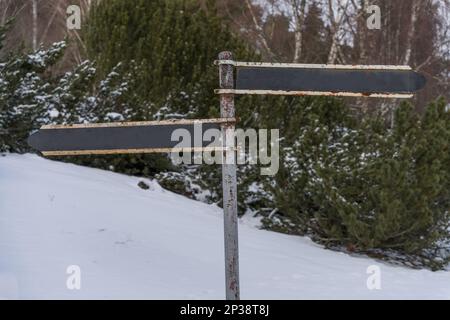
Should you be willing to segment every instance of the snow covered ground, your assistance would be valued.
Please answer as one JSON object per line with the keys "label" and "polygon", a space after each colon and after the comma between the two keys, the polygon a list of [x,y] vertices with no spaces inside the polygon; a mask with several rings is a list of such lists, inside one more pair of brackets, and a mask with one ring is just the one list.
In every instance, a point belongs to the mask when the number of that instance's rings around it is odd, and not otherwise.
{"label": "snow covered ground", "polygon": [[[222,299],[224,295],[223,242],[221,212],[219,208],[190,200],[161,189],[157,184],[147,181],[151,186],[151,190],[142,190],[137,185],[142,179],[46,160],[33,155],[0,157],[0,298],[41,299],[57,298],[72,299],[136,298],[141,299]],[[247,221],[242,221],[240,227],[241,281],[243,299],[343,299],[450,298],[450,272],[419,271],[389,266],[367,258],[357,258],[323,249],[304,238],[258,230]],[[66,285],[67,268],[72,265],[81,267],[81,290],[69,290]],[[379,266],[381,271],[381,290],[369,290],[366,283],[368,278],[367,268],[372,265]]]}

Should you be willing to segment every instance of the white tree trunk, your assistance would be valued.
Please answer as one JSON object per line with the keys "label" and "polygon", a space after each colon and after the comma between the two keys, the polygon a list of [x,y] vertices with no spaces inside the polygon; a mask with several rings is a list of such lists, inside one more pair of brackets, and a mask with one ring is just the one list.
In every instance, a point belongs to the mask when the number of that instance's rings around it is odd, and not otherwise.
{"label": "white tree trunk", "polygon": [[293,62],[295,63],[299,63],[301,59],[302,51],[302,47],[303,35],[301,30],[296,30],[295,33],[295,49]]}
{"label": "white tree trunk", "polygon": [[367,46],[366,48],[367,36],[368,28],[364,25],[365,19],[365,14],[367,11],[368,5],[368,1],[366,0],[361,0],[359,16],[359,21],[358,21],[361,25],[358,31],[360,32],[360,44],[359,42],[360,49],[360,53],[359,62],[362,64],[366,63],[367,57]]}
{"label": "white tree trunk", "polygon": [[332,42],[331,44],[327,64],[334,64],[336,63],[339,50],[339,46],[340,36],[339,34],[343,26],[345,17],[348,16],[348,12],[347,12],[350,1],[346,1],[343,5],[341,1],[337,1],[338,7],[336,9],[334,5],[335,1],[333,0],[328,0],[328,5],[330,25],[332,36]]}
{"label": "white tree trunk", "polygon": [[302,52],[303,30],[303,26],[305,21],[306,11],[306,0],[291,0],[291,5],[294,13],[295,21],[295,32],[294,30],[295,38],[295,42],[294,63],[299,63],[301,60]]}
{"label": "white tree trunk", "polygon": [[330,64],[335,64],[337,59],[338,47],[338,35],[337,31],[335,31],[332,38],[332,42],[328,57],[328,59],[327,63]]}
{"label": "white tree trunk", "polygon": [[416,31],[416,26],[418,18],[420,6],[420,0],[412,0],[412,6],[411,19],[410,26],[408,31],[407,38],[405,53],[403,61],[403,64],[408,65],[411,63],[412,50],[413,42]]}
{"label": "white tree trunk", "polygon": [[37,50],[38,42],[37,37],[38,39],[38,0],[32,0],[32,47],[34,51]]}

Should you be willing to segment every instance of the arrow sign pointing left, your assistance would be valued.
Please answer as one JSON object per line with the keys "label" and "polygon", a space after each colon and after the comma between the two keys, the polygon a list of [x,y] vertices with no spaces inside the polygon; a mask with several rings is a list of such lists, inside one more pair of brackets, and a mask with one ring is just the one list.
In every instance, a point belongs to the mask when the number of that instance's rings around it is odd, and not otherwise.
{"label": "arrow sign pointing left", "polygon": [[[210,129],[220,130],[222,124],[235,122],[235,119],[209,119],[205,120],[175,120],[144,122],[129,122],[98,124],[86,124],[65,126],[55,125],[45,126],[28,138],[28,145],[41,152],[45,156],[96,155],[117,154],[158,153],[216,151],[224,151],[222,147],[208,147],[213,145],[222,145],[215,141],[204,142],[203,137],[205,132]],[[173,135],[179,128],[186,135],[190,137],[189,141],[183,141],[180,145],[180,135]]]}

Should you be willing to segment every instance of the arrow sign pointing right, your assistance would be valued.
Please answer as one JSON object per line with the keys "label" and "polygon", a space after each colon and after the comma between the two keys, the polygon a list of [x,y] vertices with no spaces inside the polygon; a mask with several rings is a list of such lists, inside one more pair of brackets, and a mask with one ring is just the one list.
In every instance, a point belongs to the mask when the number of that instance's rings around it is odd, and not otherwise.
{"label": "arrow sign pointing right", "polygon": [[[427,82],[424,76],[415,72],[409,66],[368,66],[334,65],[314,65],[267,63],[233,62],[237,69],[237,82],[235,90],[227,90],[231,93],[240,94],[300,95],[317,95],[390,98],[411,98],[415,92],[423,88]],[[226,93],[225,90],[218,90],[218,93]]]}

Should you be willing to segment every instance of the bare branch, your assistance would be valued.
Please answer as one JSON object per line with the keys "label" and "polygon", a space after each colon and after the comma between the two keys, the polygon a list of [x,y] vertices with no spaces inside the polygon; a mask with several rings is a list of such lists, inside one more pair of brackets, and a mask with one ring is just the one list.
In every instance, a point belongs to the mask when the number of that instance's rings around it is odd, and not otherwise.
{"label": "bare branch", "polygon": [[262,45],[265,51],[272,57],[276,56],[270,48],[265,37],[263,29],[258,21],[254,12],[253,7],[249,0],[245,0],[247,7],[248,10],[252,18],[253,23],[255,30]]}

